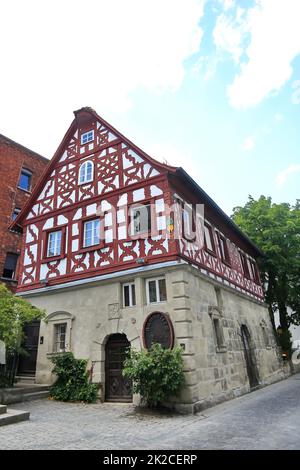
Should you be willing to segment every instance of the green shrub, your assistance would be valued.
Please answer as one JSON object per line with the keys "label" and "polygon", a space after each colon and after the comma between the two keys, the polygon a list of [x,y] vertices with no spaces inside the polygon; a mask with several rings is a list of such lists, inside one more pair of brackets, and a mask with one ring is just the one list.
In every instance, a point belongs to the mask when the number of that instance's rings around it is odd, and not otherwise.
{"label": "green shrub", "polygon": [[149,351],[145,350],[138,352],[131,349],[124,363],[123,375],[133,380],[133,391],[140,394],[143,401],[150,407],[154,407],[165,401],[169,398],[178,394],[184,383],[182,351],[182,347],[176,347],[173,349],[165,349],[159,344],[153,344]]}
{"label": "green shrub", "polygon": [[95,402],[97,398],[98,385],[89,383],[88,372],[86,371],[87,361],[82,359],[75,359],[73,353],[69,352],[57,355],[52,358],[55,367],[54,367],[52,372],[57,375],[57,379],[50,389],[50,396],[56,400],[65,401],[81,401],[89,403]]}

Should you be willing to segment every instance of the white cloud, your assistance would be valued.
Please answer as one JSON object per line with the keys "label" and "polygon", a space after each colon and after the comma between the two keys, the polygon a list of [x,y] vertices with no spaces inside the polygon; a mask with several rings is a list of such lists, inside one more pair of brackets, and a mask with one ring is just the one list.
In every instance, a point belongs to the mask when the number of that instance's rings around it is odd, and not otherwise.
{"label": "white cloud", "polygon": [[202,37],[202,30],[199,25],[203,12],[204,0],[87,0],[83,2],[79,0],[68,1],[11,0],[1,4],[0,46],[1,50],[0,99],[1,112],[0,125],[2,132],[15,128],[18,121],[22,121],[22,130],[17,137],[26,145],[27,132],[34,132],[32,124],[47,113],[51,117],[50,122],[45,121],[45,134],[35,133],[36,149],[43,149],[51,134],[60,135],[69,123],[72,110],[88,105],[93,107],[101,114],[126,111],[132,104],[132,93],[142,88],[154,93],[174,92],[179,89],[185,74],[184,61],[199,49]]}
{"label": "white cloud", "polygon": [[230,53],[235,61],[239,62],[240,68],[232,83],[228,88],[228,94],[231,105],[237,108],[244,108],[256,106],[266,97],[279,91],[292,74],[292,61],[300,52],[300,30],[299,26],[300,8],[300,0],[255,0],[255,6],[238,14],[238,7],[233,15],[233,11],[225,11],[218,17],[214,34],[215,41],[217,46]]}
{"label": "white cloud", "polygon": [[245,151],[250,151],[254,148],[256,143],[254,138],[251,136],[250,136],[246,138],[242,146],[242,149]]}
{"label": "white cloud", "polygon": [[290,176],[296,173],[300,172],[300,164],[290,164],[286,169],[282,171],[277,175],[276,180],[278,186],[281,187],[286,183],[289,177]]}

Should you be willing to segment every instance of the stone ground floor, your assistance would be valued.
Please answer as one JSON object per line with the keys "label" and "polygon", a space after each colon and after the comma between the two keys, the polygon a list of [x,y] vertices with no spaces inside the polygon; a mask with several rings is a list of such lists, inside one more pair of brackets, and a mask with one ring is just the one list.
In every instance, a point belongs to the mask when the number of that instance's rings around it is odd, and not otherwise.
{"label": "stone ground floor", "polygon": [[[102,404],[90,405],[61,403],[44,399],[22,404],[31,414],[30,421],[0,428],[0,449],[7,449],[214,449],[300,449],[300,373],[285,380],[206,410],[200,414],[184,416],[136,411],[132,404]],[[12,406],[20,408],[20,404]]]}

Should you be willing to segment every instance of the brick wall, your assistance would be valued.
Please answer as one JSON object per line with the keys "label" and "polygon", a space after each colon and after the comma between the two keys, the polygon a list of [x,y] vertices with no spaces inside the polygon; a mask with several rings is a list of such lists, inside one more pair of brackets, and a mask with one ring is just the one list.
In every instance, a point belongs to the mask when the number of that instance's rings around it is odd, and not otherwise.
{"label": "brick wall", "polygon": [[16,281],[10,281],[3,278],[3,273],[4,265],[7,253],[20,254],[21,250],[22,237],[20,233],[10,231],[8,227],[12,220],[12,214],[15,208],[22,209],[32,193],[18,188],[19,181],[22,168],[29,170],[32,174],[31,185],[31,192],[49,161],[43,157],[4,136],[0,134],[0,282],[5,282],[7,286],[14,291],[16,287]]}

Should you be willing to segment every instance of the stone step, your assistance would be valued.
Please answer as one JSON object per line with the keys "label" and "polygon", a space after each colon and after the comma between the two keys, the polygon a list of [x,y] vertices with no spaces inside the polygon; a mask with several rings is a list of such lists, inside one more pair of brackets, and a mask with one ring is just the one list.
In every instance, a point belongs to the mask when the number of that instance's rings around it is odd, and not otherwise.
{"label": "stone step", "polygon": [[8,409],[6,413],[2,414],[0,414],[0,426],[16,423],[27,420],[29,420],[30,414],[30,412],[17,410]]}
{"label": "stone step", "polygon": [[19,375],[15,377],[15,382],[18,383],[33,384],[35,384],[35,376],[21,376]]}
{"label": "stone step", "polygon": [[44,398],[48,398],[49,396],[49,390],[47,391],[41,391],[32,393],[24,394],[23,396],[23,400],[21,401],[29,401]]}
{"label": "stone step", "polygon": [[50,387],[49,385],[32,385],[20,386],[19,384],[12,388],[8,388],[0,389],[0,403],[5,405],[27,401],[34,399],[40,398],[44,398],[48,396]]}
{"label": "stone step", "polygon": [[3,414],[5,414],[7,411],[7,406],[5,405],[0,405],[0,415]]}

